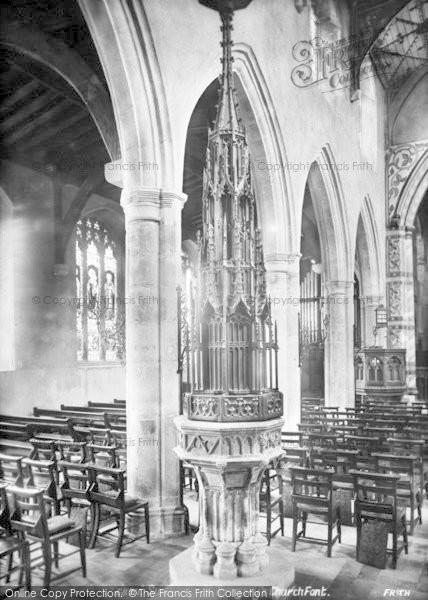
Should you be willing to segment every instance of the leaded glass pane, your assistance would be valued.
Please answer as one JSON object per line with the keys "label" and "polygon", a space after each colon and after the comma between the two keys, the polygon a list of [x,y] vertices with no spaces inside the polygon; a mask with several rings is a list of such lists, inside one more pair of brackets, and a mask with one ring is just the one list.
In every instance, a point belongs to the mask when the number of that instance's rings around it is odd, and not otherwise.
{"label": "leaded glass pane", "polygon": [[123,331],[118,332],[117,287],[117,266],[116,245],[104,225],[94,217],[78,221],[76,229],[76,299],[77,356],[79,360],[97,361],[102,360],[110,361],[122,357]]}

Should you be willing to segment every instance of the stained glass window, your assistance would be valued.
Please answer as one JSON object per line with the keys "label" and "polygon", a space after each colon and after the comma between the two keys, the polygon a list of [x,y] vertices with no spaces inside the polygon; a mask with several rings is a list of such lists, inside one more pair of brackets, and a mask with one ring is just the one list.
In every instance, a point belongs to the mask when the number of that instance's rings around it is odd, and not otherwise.
{"label": "stained glass window", "polygon": [[87,218],[78,221],[76,229],[76,296],[78,300],[76,304],[77,354],[78,360],[89,361],[110,361],[122,358],[123,348],[121,327],[119,321],[117,295],[117,269],[118,261],[116,245],[106,227],[97,218]]}

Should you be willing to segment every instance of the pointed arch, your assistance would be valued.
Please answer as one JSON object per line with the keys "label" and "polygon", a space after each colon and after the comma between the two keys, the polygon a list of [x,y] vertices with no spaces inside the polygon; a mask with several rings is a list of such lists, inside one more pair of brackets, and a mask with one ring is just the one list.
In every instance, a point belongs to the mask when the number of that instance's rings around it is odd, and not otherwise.
{"label": "pointed arch", "polygon": [[[143,4],[139,2],[109,2],[109,0],[79,0],[80,7],[93,37],[111,94],[114,112],[118,130],[121,153],[121,162],[128,167],[107,173],[111,182],[128,187],[173,187],[174,162],[171,144],[171,131],[164,87],[152,36]],[[144,169],[138,167],[149,162],[157,168]],[[119,172],[120,181],[112,181]]]}
{"label": "pointed arch", "polygon": [[356,254],[359,253],[361,260],[361,278],[360,280],[363,296],[383,296],[381,258],[381,254],[378,231],[370,197],[366,195],[363,200],[357,226],[356,241]]}
{"label": "pointed arch", "polygon": [[418,209],[428,189],[428,148],[423,154],[409,175],[404,185],[397,203],[396,212],[400,218],[400,225],[407,227],[413,227]]}
{"label": "pointed arch", "polygon": [[[296,225],[297,219],[293,198],[286,150],[275,106],[265,79],[254,52],[248,44],[236,43],[233,48],[235,70],[238,76],[236,83],[243,121],[246,126],[249,145],[252,150],[255,180],[261,205],[264,199],[269,200],[264,212],[270,215],[263,214],[264,225],[263,230],[265,255],[268,260],[270,251],[269,236],[275,236],[276,253],[293,253],[300,244],[299,232]],[[260,164],[255,162],[260,155]],[[263,205],[259,210],[263,210]]]}
{"label": "pointed arch", "polygon": [[309,172],[307,183],[312,196],[315,212],[320,234],[322,259],[327,281],[353,281],[353,274],[354,258],[351,252],[351,247],[349,231],[342,187],[335,167],[336,163],[329,145],[325,145],[312,165]]}
{"label": "pointed arch", "polygon": [[[296,252],[300,242],[299,233],[297,229],[294,205],[291,198],[291,186],[288,173],[286,152],[274,104],[254,53],[250,47],[245,44],[236,43],[233,47],[235,82],[241,117],[245,126],[252,163],[252,176],[256,193],[257,211],[262,233],[265,261],[271,257]],[[204,88],[196,101],[188,122],[183,165],[189,157],[187,144],[189,132],[195,124],[195,129],[202,128],[196,112],[198,107],[205,106],[204,97],[212,95],[219,69],[219,62],[215,60],[207,66],[205,74],[211,76],[211,80],[204,79]],[[191,211],[192,200],[190,195],[185,211]],[[201,177],[193,171],[192,177]]]}

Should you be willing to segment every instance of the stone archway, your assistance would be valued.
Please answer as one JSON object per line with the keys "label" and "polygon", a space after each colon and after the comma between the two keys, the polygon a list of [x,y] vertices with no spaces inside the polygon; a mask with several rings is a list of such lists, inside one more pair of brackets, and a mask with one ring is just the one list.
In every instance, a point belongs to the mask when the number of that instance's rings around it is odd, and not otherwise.
{"label": "stone archway", "polygon": [[417,211],[423,199],[428,188],[428,146],[419,156],[408,176],[402,188],[396,204],[395,212],[400,216],[400,226],[407,227],[413,227]]}
{"label": "stone archway", "polygon": [[150,28],[143,5],[139,2],[119,3],[106,0],[79,0],[79,5],[92,34],[109,87],[119,136],[121,159],[106,169],[106,179],[113,184],[124,188],[133,189],[146,187],[170,189],[174,187],[174,162],[171,144],[171,131],[165,93]]}
{"label": "stone archway", "polygon": [[325,405],[345,407],[353,405],[354,399],[353,338],[353,270],[354,262],[352,253],[342,188],[331,149],[326,145],[313,163],[309,172],[307,184],[312,197],[320,237],[321,253],[324,275],[323,283],[324,297],[324,319],[326,332],[325,345]]}

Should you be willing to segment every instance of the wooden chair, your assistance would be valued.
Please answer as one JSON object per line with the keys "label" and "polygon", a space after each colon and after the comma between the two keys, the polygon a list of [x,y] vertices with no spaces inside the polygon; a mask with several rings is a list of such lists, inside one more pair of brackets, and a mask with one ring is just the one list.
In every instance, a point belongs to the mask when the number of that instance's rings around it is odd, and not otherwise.
{"label": "wooden chair", "polygon": [[89,493],[89,477],[87,464],[78,464],[64,461],[60,461],[58,465],[62,473],[63,481],[61,485],[61,493],[69,516],[71,511],[72,506],[75,505],[87,507],[91,507],[91,503]]}
{"label": "wooden chair", "polygon": [[59,453],[59,457],[61,461],[71,462],[76,463],[84,463],[86,460],[86,447],[87,443],[84,441],[75,442],[77,441],[56,440],[56,445]]}
{"label": "wooden chair", "polygon": [[36,460],[44,460],[53,461],[55,464],[57,461],[57,449],[55,441],[50,439],[32,438],[30,442],[32,446],[32,449],[28,458]]}
{"label": "wooden chair", "polygon": [[405,438],[401,436],[401,437],[388,438],[387,442],[388,446],[388,452],[401,456],[417,456],[418,458],[416,465],[416,468],[419,475],[421,490],[425,489],[428,497],[428,488],[426,480],[427,474],[424,469],[424,452],[425,444],[424,440],[418,439],[413,439]]}
{"label": "wooden chair", "polygon": [[287,448],[294,447],[298,447],[302,446],[302,431],[281,431],[281,443],[282,447]]}
{"label": "wooden chair", "polygon": [[[401,475],[384,474],[355,471],[350,471],[353,478],[355,499],[354,507],[357,530],[357,560],[381,568],[385,568],[387,551],[392,554],[392,565],[395,569],[399,553],[404,549],[408,554],[408,548],[405,509],[399,507],[397,495],[397,484]],[[392,550],[387,549],[387,533],[392,533]],[[398,537],[400,533],[404,539],[402,545],[398,547]],[[367,527],[363,536],[363,525]],[[374,560],[375,564],[370,561]]]}
{"label": "wooden chair", "polygon": [[190,490],[195,490],[198,495],[198,484],[196,476],[193,467],[187,463],[180,462],[180,479],[183,492],[186,488]]}
{"label": "wooden chair", "polygon": [[125,521],[126,515],[134,513],[142,509],[144,510],[145,530],[145,534],[139,537],[145,537],[148,544],[150,540],[150,533],[149,510],[148,501],[128,495],[125,490],[124,470],[121,469],[102,467],[87,464],[90,484],[89,493],[90,501],[94,503],[94,510],[95,514],[93,531],[90,542],[90,547],[94,548],[99,531],[101,519],[101,509],[104,508],[115,518],[117,524],[102,533],[109,532],[117,528],[118,530],[118,537],[115,550],[115,556],[119,557],[121,551],[125,528]]}
{"label": "wooden chair", "polygon": [[94,504],[91,500],[89,493],[89,489],[90,485],[87,464],[79,464],[62,461],[60,461],[58,465],[61,471],[63,482],[61,486],[61,493],[68,516],[75,519],[80,516],[79,521],[83,523],[88,545],[93,531],[95,516]]}
{"label": "wooden chair", "polygon": [[373,454],[371,452],[382,451],[383,449],[382,441],[375,437],[371,436],[349,435],[347,438],[347,447],[351,449],[355,449],[359,451],[363,456],[367,456]]}
{"label": "wooden chair", "polygon": [[89,443],[86,447],[87,457],[88,461],[95,464],[112,468],[119,468],[119,458],[116,452],[116,445],[100,445],[93,443]]}
{"label": "wooden chair", "polygon": [[322,453],[322,469],[334,470],[333,483],[333,493],[340,510],[341,524],[351,526],[354,524],[352,505],[353,497],[353,480],[350,471],[356,467],[358,451],[354,450],[336,449],[324,449]]}
{"label": "wooden chair", "polygon": [[284,517],[292,518],[293,514],[293,507],[292,498],[293,490],[291,473],[290,468],[292,466],[308,467],[308,461],[309,449],[306,447],[294,447],[296,446],[286,447],[283,446],[284,453],[280,461],[282,484],[283,511]]}
{"label": "wooden chair", "polygon": [[117,467],[122,469],[126,469],[127,463],[127,434],[126,430],[124,431],[116,429],[111,429],[110,434],[111,444],[116,447],[116,455],[118,459]]}
{"label": "wooden chair", "polygon": [[52,461],[27,459],[22,459],[23,479],[25,487],[36,487],[42,489],[44,494],[43,497],[45,502],[51,506],[51,515],[60,515],[60,495],[57,482],[58,482],[57,464]]}
{"label": "wooden chair", "polygon": [[75,522],[66,515],[56,515],[49,518],[46,513],[46,509],[43,497],[43,491],[36,488],[22,488],[15,486],[10,486],[8,490],[13,500],[13,511],[11,521],[12,529],[24,535],[26,540],[41,544],[45,568],[44,577],[44,586],[49,590],[52,570],[52,550],[50,546],[54,545],[54,559],[56,564],[58,560],[58,555],[56,547],[58,542],[76,534],[79,536],[80,555],[82,574],[86,578],[86,565],[84,532],[81,526],[76,526]]}
{"label": "wooden chair", "polygon": [[309,452],[309,466],[313,469],[321,468],[322,464],[322,452],[326,449],[335,449],[339,438],[338,434],[323,432],[319,433],[307,433]]}
{"label": "wooden chair", "polygon": [[[10,577],[15,570],[19,569],[19,585],[21,584],[22,576],[25,575],[25,587],[29,592],[31,589],[31,570],[29,550],[29,545],[27,541],[13,532],[10,520],[10,514],[7,493],[7,484],[0,483],[0,563],[7,562],[7,566],[4,573],[0,573],[0,580],[5,579],[10,588]],[[13,567],[13,562],[15,553],[20,557],[20,563],[18,567]]]}
{"label": "wooden chair", "polygon": [[22,485],[23,481],[22,464],[23,456],[12,456],[4,454],[0,454],[0,482],[2,482],[17,485]]}
{"label": "wooden chair", "polygon": [[[270,465],[265,471],[262,478],[259,497],[260,507],[260,514],[266,518],[266,530],[265,534],[267,538],[268,545],[270,545],[271,540],[280,530],[282,537],[284,534],[284,509],[282,493],[283,487],[281,474]],[[274,527],[277,520],[278,524],[276,530]]]}
{"label": "wooden chair", "polygon": [[330,432],[309,432],[307,436],[310,448],[318,447],[327,448],[335,448],[337,443],[338,435],[334,433]]}
{"label": "wooden chair", "polygon": [[101,428],[89,427],[89,437],[90,443],[98,445],[104,445],[108,446],[112,445],[111,429],[105,428]]}
{"label": "wooden chair", "polygon": [[[333,470],[308,469],[301,467],[290,467],[293,486],[293,520],[292,551],[295,551],[297,541],[327,545],[327,556],[331,558],[332,547],[336,541],[341,541],[341,526],[340,511],[333,494]],[[327,519],[327,539],[311,537],[306,534],[308,515],[316,515]],[[298,532],[298,522],[302,522],[302,529]],[[334,537],[333,530],[336,525],[337,533]]]}
{"label": "wooden chair", "polygon": [[362,456],[357,454],[355,461],[355,470],[371,472],[376,472],[377,466],[377,461],[376,457],[372,456]]}
{"label": "wooden chair", "polygon": [[[397,484],[397,496],[399,505],[409,509],[410,513],[409,525],[410,529],[409,533],[413,536],[415,524],[422,523],[421,505],[422,499],[422,491],[419,484],[420,482],[417,472],[417,465],[418,457],[414,456],[398,456],[393,454],[383,453],[375,453],[373,456],[377,458],[377,472],[382,473],[396,474],[400,475],[400,479]],[[415,510],[417,514],[415,518]]]}

